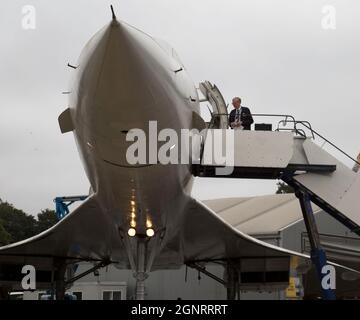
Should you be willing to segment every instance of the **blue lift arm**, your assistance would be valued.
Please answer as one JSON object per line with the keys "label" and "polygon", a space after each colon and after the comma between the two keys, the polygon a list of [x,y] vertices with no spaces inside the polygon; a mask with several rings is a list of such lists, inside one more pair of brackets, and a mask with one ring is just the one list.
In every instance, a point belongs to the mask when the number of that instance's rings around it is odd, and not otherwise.
{"label": "blue lift arm", "polygon": [[83,201],[88,198],[88,195],[82,195],[80,196],[73,196],[61,197],[57,197],[54,199],[55,205],[55,209],[58,220],[60,220],[66,216],[70,211],[69,210],[70,205],[77,201]]}
{"label": "blue lift arm", "polygon": [[323,268],[327,263],[326,251],[322,248],[316,223],[311,204],[310,197],[308,193],[302,190],[296,190],[296,196],[298,197],[302,211],[311,247],[311,259],[316,269],[319,280],[323,298],[325,300],[335,300],[336,296],[334,290],[330,289],[326,289],[321,286],[324,275],[322,272]]}

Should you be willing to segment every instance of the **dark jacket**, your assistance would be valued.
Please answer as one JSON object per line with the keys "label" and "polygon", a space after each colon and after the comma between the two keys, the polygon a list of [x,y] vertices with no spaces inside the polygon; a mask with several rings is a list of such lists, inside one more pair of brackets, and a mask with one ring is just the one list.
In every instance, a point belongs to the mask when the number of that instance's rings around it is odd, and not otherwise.
{"label": "dark jacket", "polygon": [[[242,121],[242,125],[244,128],[244,130],[251,130],[251,124],[254,122],[250,111],[249,108],[242,106],[241,108],[240,119],[241,123]],[[236,109],[234,109],[230,112],[229,119],[229,127],[231,123],[235,121]]]}

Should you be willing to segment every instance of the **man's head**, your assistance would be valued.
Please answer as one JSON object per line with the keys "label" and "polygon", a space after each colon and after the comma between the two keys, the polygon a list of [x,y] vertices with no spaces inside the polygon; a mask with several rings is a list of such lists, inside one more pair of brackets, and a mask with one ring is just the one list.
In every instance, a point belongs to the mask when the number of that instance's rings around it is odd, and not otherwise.
{"label": "man's head", "polygon": [[241,105],[241,98],[237,97],[235,97],[232,99],[232,103],[235,109],[239,109]]}

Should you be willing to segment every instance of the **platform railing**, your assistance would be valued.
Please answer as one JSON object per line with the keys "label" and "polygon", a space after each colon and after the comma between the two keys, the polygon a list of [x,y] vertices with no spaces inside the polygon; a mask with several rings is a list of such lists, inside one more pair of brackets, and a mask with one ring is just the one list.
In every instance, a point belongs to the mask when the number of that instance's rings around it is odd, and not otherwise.
{"label": "platform railing", "polygon": [[307,121],[295,121],[294,125],[296,129],[296,130],[300,130],[296,127],[299,125],[301,125],[303,126],[310,131],[314,140],[316,136],[324,141],[323,147],[326,143],[328,144],[344,155],[349,159],[353,161],[355,164],[360,165],[360,163],[354,158],[347,153],[332,142],[319,133],[311,127],[311,124]]}
{"label": "platform railing", "polygon": [[[296,128],[296,122],[297,122],[294,117],[294,116],[287,114],[268,114],[260,113],[258,114],[252,114],[252,116],[256,118],[259,117],[268,117],[279,118],[283,118],[282,120],[278,121],[277,128],[275,131],[291,131],[298,135],[303,136],[301,137],[306,137],[304,130]],[[288,123],[292,123],[293,124],[293,128],[285,128],[288,124]],[[282,124],[284,128],[279,128],[281,123]]]}
{"label": "platform railing", "polygon": [[[279,117],[286,118],[279,121],[277,127],[276,131],[293,131],[294,133],[304,137],[307,137],[304,129],[299,128],[299,126],[305,127],[310,133],[312,138],[315,140],[317,136],[324,141],[323,147],[327,143],[338,151],[356,164],[360,166],[360,164],[358,161],[325,137],[315,130],[312,127],[309,121],[300,120],[296,120],[293,116],[289,115],[281,114],[252,114],[253,117]],[[285,128],[290,122],[292,124],[292,128]],[[284,128],[280,128],[281,124]]]}
{"label": "platform railing", "polygon": [[[360,162],[358,161],[325,137],[315,130],[312,127],[309,121],[303,120],[296,120],[293,115],[285,114],[274,114],[256,113],[252,114],[253,118],[264,117],[283,118],[278,121],[276,131],[291,131],[295,134],[305,138],[307,137],[305,130],[303,128],[299,128],[300,125],[307,129],[310,133],[313,140],[317,137],[324,141],[323,147],[327,143],[356,164],[360,166]],[[220,118],[222,116],[228,116],[228,114],[220,113],[213,114],[213,115],[208,128],[214,128],[216,118]],[[289,124],[293,126],[290,128],[285,126]],[[280,127],[283,126],[283,128]]]}
{"label": "platform railing", "polygon": [[[360,238],[358,238],[342,235],[329,234],[323,233],[319,233],[320,238],[320,242],[324,242],[325,243],[326,241],[334,243],[349,244],[350,246],[352,243],[355,248],[359,247],[360,243]],[[309,253],[311,249],[310,246],[308,233],[306,232],[301,232],[301,252],[304,253]],[[360,254],[360,250],[354,250],[348,249],[345,251],[349,252],[354,251],[352,252]]]}

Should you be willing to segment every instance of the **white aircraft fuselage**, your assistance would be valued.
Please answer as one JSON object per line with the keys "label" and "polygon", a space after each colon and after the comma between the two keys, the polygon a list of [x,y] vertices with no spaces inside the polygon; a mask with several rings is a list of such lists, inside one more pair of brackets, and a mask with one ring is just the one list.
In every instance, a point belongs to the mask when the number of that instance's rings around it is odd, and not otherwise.
{"label": "white aircraft fuselage", "polygon": [[151,226],[156,233],[161,232],[164,239],[173,239],[180,228],[182,213],[188,202],[193,180],[189,165],[162,165],[158,164],[130,165],[126,159],[126,150],[133,142],[126,142],[126,133],[135,127],[148,132],[149,121],[157,121],[158,130],[165,128],[171,128],[178,132],[182,129],[191,129],[193,112],[199,113],[199,101],[196,88],[173,50],[146,34],[124,23],[113,20],[110,24],[98,32],[88,43],[81,54],[70,94],[69,106],[74,125],[74,133],[87,176],[90,181],[92,190],[102,210],[118,229],[126,233],[134,222],[137,234],[145,234],[147,227]]}

